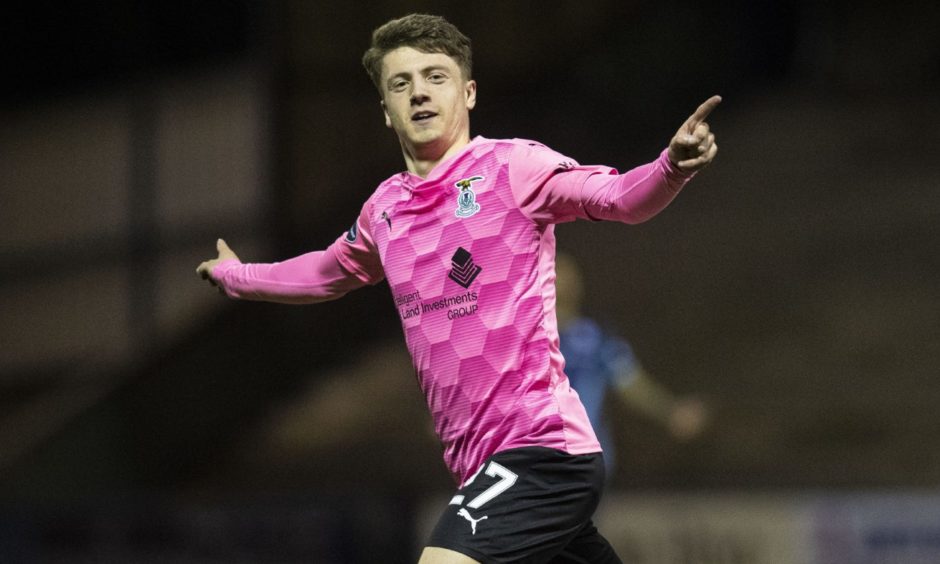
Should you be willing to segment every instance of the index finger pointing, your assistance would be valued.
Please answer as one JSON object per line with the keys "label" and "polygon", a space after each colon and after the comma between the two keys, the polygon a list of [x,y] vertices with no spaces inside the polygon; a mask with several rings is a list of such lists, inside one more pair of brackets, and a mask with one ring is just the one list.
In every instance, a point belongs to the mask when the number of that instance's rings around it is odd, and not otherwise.
{"label": "index finger pointing", "polygon": [[717,107],[722,100],[721,96],[714,95],[700,105],[692,115],[686,122],[687,129],[690,133],[694,131],[697,126],[706,119],[711,112]]}

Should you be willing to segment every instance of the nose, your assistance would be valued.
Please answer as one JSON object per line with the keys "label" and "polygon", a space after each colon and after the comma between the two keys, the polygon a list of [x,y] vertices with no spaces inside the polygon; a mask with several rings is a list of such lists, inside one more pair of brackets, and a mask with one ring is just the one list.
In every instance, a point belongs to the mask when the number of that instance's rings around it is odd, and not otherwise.
{"label": "nose", "polygon": [[419,79],[414,81],[413,83],[410,101],[413,106],[419,106],[423,103],[429,100],[429,95],[424,81]]}

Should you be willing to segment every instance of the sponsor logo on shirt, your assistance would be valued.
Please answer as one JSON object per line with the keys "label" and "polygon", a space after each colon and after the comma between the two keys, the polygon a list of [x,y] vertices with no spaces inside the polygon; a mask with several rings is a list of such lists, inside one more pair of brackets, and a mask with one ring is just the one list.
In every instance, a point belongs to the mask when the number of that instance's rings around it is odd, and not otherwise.
{"label": "sponsor logo on shirt", "polygon": [[455,211],[455,216],[459,218],[467,218],[472,216],[479,212],[482,207],[475,201],[476,195],[472,188],[472,183],[478,181],[486,179],[482,176],[477,175],[457,181],[454,185],[459,190],[457,200],[458,207]]}
{"label": "sponsor logo on shirt", "polygon": [[452,258],[452,267],[449,273],[449,278],[464,288],[469,288],[470,285],[481,272],[482,268],[474,263],[471,254],[460,246]]}
{"label": "sponsor logo on shirt", "polygon": [[[446,315],[449,320],[453,320],[477,314],[479,311],[477,291],[472,290],[459,294],[446,295],[432,300],[424,300],[419,291],[396,293],[394,300],[403,321],[446,310]],[[448,273],[448,277],[466,290],[482,271],[481,267],[473,262],[472,255],[466,249],[459,247],[452,257],[452,267]]]}
{"label": "sponsor logo on shirt", "polygon": [[422,300],[419,291],[408,293],[403,293],[395,296],[395,302],[398,308],[402,320],[417,318],[440,311],[446,310],[446,315],[449,321],[476,314],[478,310],[478,295],[476,291],[470,291],[460,294],[447,296],[429,301]]}

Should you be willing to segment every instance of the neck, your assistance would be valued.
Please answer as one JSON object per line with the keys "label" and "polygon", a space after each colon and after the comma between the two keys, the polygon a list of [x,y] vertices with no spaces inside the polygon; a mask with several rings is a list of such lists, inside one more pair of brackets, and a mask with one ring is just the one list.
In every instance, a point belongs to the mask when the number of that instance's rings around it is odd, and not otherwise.
{"label": "neck", "polygon": [[422,178],[427,178],[436,166],[458,152],[470,142],[469,133],[464,133],[454,142],[444,148],[430,144],[419,147],[411,146],[401,143],[402,150],[408,171]]}

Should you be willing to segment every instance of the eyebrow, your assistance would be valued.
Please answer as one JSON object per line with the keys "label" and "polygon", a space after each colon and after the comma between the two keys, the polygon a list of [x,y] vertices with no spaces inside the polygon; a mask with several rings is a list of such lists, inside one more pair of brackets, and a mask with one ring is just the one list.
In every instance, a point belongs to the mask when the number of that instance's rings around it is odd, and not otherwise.
{"label": "eyebrow", "polygon": [[[441,64],[434,64],[420,69],[419,74],[427,74],[434,71],[441,70],[448,72],[451,70],[446,66]],[[396,78],[408,76],[412,74],[410,71],[403,71],[389,76],[388,81],[390,81]]]}

